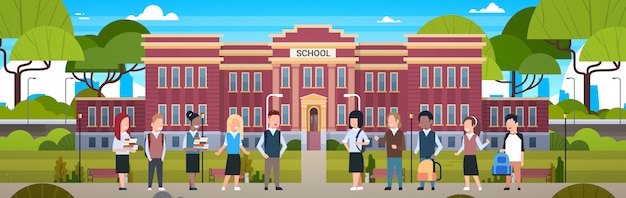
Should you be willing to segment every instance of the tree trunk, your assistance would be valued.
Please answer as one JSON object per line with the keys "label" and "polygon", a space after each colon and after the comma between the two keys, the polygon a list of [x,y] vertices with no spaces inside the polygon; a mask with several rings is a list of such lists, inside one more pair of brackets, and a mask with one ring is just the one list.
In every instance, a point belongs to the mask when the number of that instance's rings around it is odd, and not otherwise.
{"label": "tree trunk", "polygon": [[513,70],[511,72],[511,80],[510,93],[510,97],[513,98],[514,98],[516,94],[515,95],[517,87],[516,80],[516,72],[517,71]]}
{"label": "tree trunk", "polygon": [[589,73],[584,75],[584,104],[588,111],[590,111],[590,90],[591,84],[590,86],[591,73]]}
{"label": "tree trunk", "polygon": [[14,74],[14,107],[18,105],[18,104],[21,100],[21,73],[16,73],[18,74]]}
{"label": "tree trunk", "polygon": [[98,89],[97,91],[98,93],[98,97],[102,97],[102,89]]}

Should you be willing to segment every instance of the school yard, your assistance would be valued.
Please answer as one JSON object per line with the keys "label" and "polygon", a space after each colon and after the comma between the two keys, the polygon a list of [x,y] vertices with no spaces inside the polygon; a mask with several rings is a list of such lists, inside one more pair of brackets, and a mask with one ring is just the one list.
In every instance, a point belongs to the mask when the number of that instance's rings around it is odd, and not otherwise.
{"label": "school yard", "polygon": [[[567,182],[626,182],[626,159],[623,151],[568,151],[567,155],[568,159],[567,166]],[[348,153],[345,151],[329,151],[326,153],[327,159],[327,174],[326,178],[327,182],[336,183],[351,182],[351,177],[348,171]],[[463,155],[454,156],[454,151],[442,151],[435,160],[442,165],[442,180],[438,182],[463,182]],[[564,156],[564,151],[526,151],[524,168],[550,168],[551,164],[557,165],[557,156]],[[479,170],[481,180],[493,179],[491,172],[491,167],[493,164],[493,158],[497,151],[478,151],[477,154]],[[367,168],[368,164],[368,156],[371,154],[375,160],[375,168],[386,168],[386,151],[376,150],[367,150],[364,154],[364,163]],[[410,151],[405,151],[403,155],[403,166],[406,172],[406,176],[410,175]],[[413,175],[417,174],[418,161],[419,156],[414,156],[413,167]],[[524,179],[523,182],[545,182],[545,179]],[[376,183],[386,183],[386,179],[376,179]],[[405,182],[411,181],[409,176]]]}
{"label": "school yard", "polygon": [[[0,183],[7,182],[53,182],[54,178],[56,161],[61,155],[66,164],[67,173],[71,174],[78,162],[78,151],[4,151],[0,153]],[[185,153],[182,151],[167,151],[163,164],[164,168],[164,182],[170,183],[189,182],[189,176],[185,172]],[[286,151],[281,162],[281,182],[288,183],[297,183],[301,181],[301,151]],[[82,164],[87,175],[87,168],[115,168],[115,154],[110,151],[82,151]],[[130,162],[134,182],[147,182],[148,162],[142,150],[135,153],[131,153]],[[209,168],[225,168],[227,153],[223,152],[220,156],[215,156],[214,151],[208,151],[204,153],[204,181],[208,182],[208,172]],[[262,176],[264,167],[264,161],[262,156],[256,151],[251,151],[249,157],[252,161],[253,172],[259,171]],[[115,182],[115,179],[95,179],[95,182]],[[197,183],[201,182],[200,172],[197,177]],[[224,180],[216,179],[216,183]],[[252,180],[253,173],[249,177]],[[155,174],[154,182],[157,182]]]}

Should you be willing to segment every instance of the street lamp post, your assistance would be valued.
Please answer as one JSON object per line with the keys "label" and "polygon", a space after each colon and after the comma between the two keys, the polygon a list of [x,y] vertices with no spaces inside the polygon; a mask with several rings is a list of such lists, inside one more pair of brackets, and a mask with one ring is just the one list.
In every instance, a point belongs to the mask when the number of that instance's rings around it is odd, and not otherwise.
{"label": "street lamp post", "polygon": [[[30,94],[29,90],[30,80],[34,80],[37,78],[33,77],[29,77],[27,81],[27,100],[26,98],[27,102],[27,124],[29,124],[30,112],[30,102],[29,100]],[[18,105],[16,104],[15,104],[16,106]]]}
{"label": "street lamp post", "polygon": [[[203,184],[204,180],[204,152],[201,152],[201,169],[202,167],[201,176],[201,181]],[[204,137],[204,133],[203,129],[204,123],[205,114],[203,113],[200,114],[201,120],[201,135],[203,139]]]}
{"label": "street lamp post", "polygon": [[573,104],[573,111],[572,109],[573,115],[573,124],[575,124],[576,118],[576,100],[575,95],[576,97],[575,93],[576,87],[575,79],[571,77],[569,77],[565,78],[573,81],[573,97],[572,95],[573,101],[572,100]]}
{"label": "street lamp post", "polygon": [[565,161],[564,166],[564,183],[566,183],[567,179],[566,181],[567,169],[566,170],[567,164],[567,148],[568,144],[567,139],[567,114],[563,114],[565,122],[564,123],[564,137],[565,135],[564,141],[565,145],[564,150],[564,157]]}
{"label": "street lamp post", "polygon": [[65,120],[65,125],[67,125],[67,105],[68,107],[67,102],[67,80],[69,80],[73,79],[72,77],[69,77],[65,78],[65,90],[64,101],[65,105],[64,103]]}
{"label": "street lamp post", "polygon": [[[266,107],[265,105],[266,114],[264,115],[268,115],[269,113],[269,98],[272,97],[279,97],[279,98],[283,97],[283,94],[268,94],[266,97]],[[266,129],[269,128],[269,122],[268,124],[266,120]]]}
{"label": "street lamp post", "polygon": [[622,122],[622,117],[623,107],[622,107],[623,105],[621,97],[622,96],[621,79],[620,77],[614,77],[611,79],[617,79],[619,82],[619,104],[618,106],[620,110],[619,113],[619,123],[621,126]]}
{"label": "street lamp post", "polygon": [[410,168],[411,174],[410,172],[411,184],[413,181],[413,152],[412,154],[413,146],[413,137],[412,122],[414,115],[415,114],[411,113],[409,114],[410,122],[410,146],[411,144],[409,151],[411,152],[410,157],[411,157],[410,164]]}
{"label": "street lamp post", "polygon": [[361,109],[361,99],[359,95],[357,94],[344,94],[343,96],[347,98],[350,97],[357,97],[358,103],[357,102],[358,106],[357,106],[358,108],[356,109],[360,111]]}
{"label": "street lamp post", "polygon": [[81,148],[82,150],[81,141],[81,131],[80,133],[81,128],[81,124],[82,114],[78,114],[77,116],[78,120],[78,136],[79,158],[79,164],[78,162],[79,169],[78,173],[79,183],[83,182],[80,180],[82,179],[81,176],[82,169],[81,162]]}

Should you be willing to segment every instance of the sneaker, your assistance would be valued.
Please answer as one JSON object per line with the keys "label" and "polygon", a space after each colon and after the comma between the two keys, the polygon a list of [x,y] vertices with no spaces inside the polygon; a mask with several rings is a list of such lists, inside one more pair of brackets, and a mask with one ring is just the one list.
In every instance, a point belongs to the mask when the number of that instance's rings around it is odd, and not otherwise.
{"label": "sneaker", "polygon": [[165,188],[161,187],[159,187],[159,191],[165,191]]}
{"label": "sneaker", "polygon": [[189,190],[192,191],[196,191],[199,190],[195,187],[190,187]]}
{"label": "sneaker", "polygon": [[126,191],[128,189],[124,187],[125,188],[119,188],[119,191]]}
{"label": "sneaker", "polygon": [[150,187],[148,187],[148,191],[151,191],[153,189]]}
{"label": "sneaker", "polygon": [[464,186],[463,191],[470,191],[470,188],[469,187],[465,187]]}
{"label": "sneaker", "polygon": [[509,187],[505,187],[504,189],[505,191],[509,191],[511,189]]}
{"label": "sneaker", "polygon": [[422,191],[420,190],[424,190],[424,187],[418,187],[417,190]]}
{"label": "sneaker", "polygon": [[386,191],[390,191],[391,189],[391,187],[385,187],[384,190]]}
{"label": "sneaker", "polygon": [[360,186],[355,189],[358,191],[362,191],[364,189],[363,186]]}
{"label": "sneaker", "polygon": [[281,191],[284,189],[281,187],[275,187],[275,190],[277,191]]}
{"label": "sneaker", "polygon": [[357,187],[352,187],[351,186],[350,191],[356,191],[357,189]]}
{"label": "sneaker", "polygon": [[435,190],[435,187],[431,187],[431,190]]}
{"label": "sneaker", "polygon": [[234,187],[234,191],[241,191],[241,188],[239,187]]}
{"label": "sneaker", "polygon": [[401,187],[400,186],[398,190],[402,191],[404,189]]}
{"label": "sneaker", "polygon": [[223,187],[222,186],[221,191],[225,191],[225,187]]}
{"label": "sneaker", "polygon": [[520,190],[522,189],[518,187],[518,190]]}
{"label": "sneaker", "polygon": [[482,191],[482,187],[479,187],[478,190],[481,191]]}
{"label": "sneaker", "polygon": [[264,190],[267,191],[268,189],[268,187],[264,187]]}

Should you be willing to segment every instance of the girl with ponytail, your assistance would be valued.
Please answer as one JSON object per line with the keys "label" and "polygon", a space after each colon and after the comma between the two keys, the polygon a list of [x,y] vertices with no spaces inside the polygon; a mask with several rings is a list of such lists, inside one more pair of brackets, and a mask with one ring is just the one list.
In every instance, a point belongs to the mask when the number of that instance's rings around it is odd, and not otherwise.
{"label": "girl with ponytail", "polygon": [[478,149],[483,150],[490,142],[488,138],[483,145],[480,138],[479,139],[480,130],[478,119],[474,116],[470,116],[465,118],[463,123],[464,127],[464,132],[462,144],[461,148],[455,154],[457,157],[461,152],[465,151],[463,163],[464,171],[465,186],[462,191],[470,191],[470,176],[473,176],[475,182],[479,191],[483,191],[480,184],[476,155],[476,150]]}

